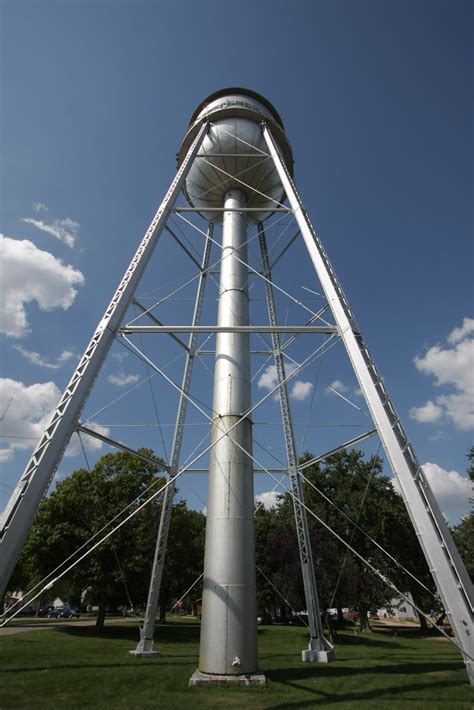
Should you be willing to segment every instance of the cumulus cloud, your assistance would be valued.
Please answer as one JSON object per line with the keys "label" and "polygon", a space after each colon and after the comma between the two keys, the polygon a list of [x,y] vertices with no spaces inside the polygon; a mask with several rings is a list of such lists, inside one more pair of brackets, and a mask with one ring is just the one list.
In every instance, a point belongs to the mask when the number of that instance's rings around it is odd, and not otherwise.
{"label": "cumulus cloud", "polygon": [[[102,441],[91,436],[81,433],[81,437],[75,432],[72,436],[63,456],[70,457],[74,457],[82,454],[81,440],[86,452],[94,453],[99,451],[103,448],[104,444]],[[110,436],[110,429],[93,421],[87,421],[87,428],[105,436]]]}
{"label": "cumulus cloud", "polygon": [[293,385],[289,396],[293,399],[301,401],[305,400],[310,394],[313,387],[313,383],[297,380]]}
{"label": "cumulus cloud", "polygon": [[349,392],[349,388],[341,381],[337,379],[336,379],[329,385],[327,389],[335,391],[340,394],[344,394]]}
{"label": "cumulus cloud", "polygon": [[48,212],[48,208],[46,204],[41,202],[34,202],[33,205],[33,209],[35,213],[44,212]]}
{"label": "cumulus cloud", "polygon": [[40,438],[60,397],[60,391],[53,382],[39,383],[28,386],[21,382],[8,378],[0,378],[0,401],[8,404],[0,426],[0,432],[2,436],[2,441],[8,441],[8,449],[3,449],[3,460],[12,457],[15,449],[25,449],[32,448]]}
{"label": "cumulus cloud", "polygon": [[68,350],[63,351],[56,359],[53,363],[49,361],[37,352],[28,350],[20,345],[17,344],[12,347],[22,354],[30,363],[44,368],[53,369],[58,369],[64,365],[68,361],[75,356],[75,352]]}
{"label": "cumulus cloud", "polygon": [[13,337],[24,336],[29,330],[25,305],[35,300],[41,310],[46,311],[61,308],[66,311],[74,302],[77,292],[75,286],[82,285],[85,279],[82,273],[58,259],[48,252],[39,249],[29,240],[16,240],[0,234],[0,261],[2,265],[2,298],[0,302],[0,332]]}
{"label": "cumulus cloud", "polygon": [[263,504],[264,509],[269,510],[278,506],[279,498],[280,494],[274,491],[267,491],[262,493],[255,496],[255,501],[256,505]]}
{"label": "cumulus cloud", "polygon": [[122,387],[127,385],[134,384],[139,380],[139,375],[133,374],[127,374],[123,371],[116,374],[109,375],[107,378],[108,382],[114,385]]}
{"label": "cumulus cloud", "polygon": [[[33,448],[41,437],[61,396],[61,392],[54,382],[37,383],[30,385],[8,378],[0,378],[0,402],[6,402],[0,427],[0,433],[3,441],[7,441],[8,447],[1,449],[0,460],[6,461],[12,458],[15,450]],[[103,443],[98,440],[84,436],[83,440],[86,450],[92,452],[102,449]],[[81,446],[75,434],[64,455],[74,456],[81,452]],[[110,430],[93,422],[89,422],[88,427],[108,436]]]}
{"label": "cumulus cloud", "polygon": [[[32,225],[38,229],[47,233],[48,233],[71,248],[73,248],[78,237],[79,227],[80,227],[79,223],[69,218],[61,219],[57,219],[51,222],[46,222],[43,220],[29,217],[27,218],[22,218],[21,221]],[[42,203],[34,203],[38,205]]]}
{"label": "cumulus cloud", "polygon": [[[267,389],[270,393],[277,385],[278,381],[277,374],[277,370],[275,365],[269,365],[264,371],[257,382],[258,388]],[[289,395],[293,399],[302,401],[308,397],[313,386],[311,382],[305,382],[301,380],[296,380],[292,385]],[[297,365],[290,362],[285,364],[285,370],[287,378],[297,369]],[[278,400],[279,395],[276,390],[274,399]]]}
{"label": "cumulus cloud", "polygon": [[[422,467],[427,479],[441,509],[444,514],[451,524],[455,524],[465,515],[469,513],[470,509],[470,504],[469,499],[472,495],[472,484],[468,478],[461,475],[455,470],[447,471],[437,464],[429,462],[426,462]],[[400,491],[397,481],[393,478],[393,484],[396,490]]]}
{"label": "cumulus cloud", "polygon": [[358,411],[362,412],[364,411],[359,405],[354,403],[351,399],[363,397],[362,390],[358,387],[356,387],[352,390],[341,381],[337,379],[325,388],[325,393],[328,395],[336,395]]}
{"label": "cumulus cloud", "polygon": [[474,331],[474,319],[465,318],[462,326],[453,330],[447,338],[449,346],[434,345],[424,355],[415,357],[414,362],[417,369],[424,374],[435,377],[435,387],[448,387],[455,391],[441,394],[420,407],[415,407],[410,410],[410,416],[417,421],[426,422],[438,421],[443,417],[450,418],[457,428],[468,431],[474,427],[474,337],[469,337]]}
{"label": "cumulus cloud", "polygon": [[463,340],[466,336],[474,333],[474,319],[468,318],[464,318],[462,326],[453,330],[448,337],[448,343],[455,344]]}
{"label": "cumulus cloud", "polygon": [[443,408],[432,401],[430,399],[426,404],[420,407],[415,407],[411,408],[409,413],[411,418],[422,423],[429,423],[439,421],[443,415]]}

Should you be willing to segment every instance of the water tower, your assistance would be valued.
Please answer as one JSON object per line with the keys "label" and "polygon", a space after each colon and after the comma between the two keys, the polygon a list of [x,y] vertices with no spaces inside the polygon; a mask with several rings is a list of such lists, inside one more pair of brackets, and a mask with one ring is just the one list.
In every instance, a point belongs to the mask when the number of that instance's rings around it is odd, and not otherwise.
{"label": "water tower", "polygon": [[[78,418],[114,339],[140,332],[189,333],[172,449],[167,469],[169,475],[159,528],[145,621],[135,656],[154,655],[153,634],[176,479],[185,469],[180,466],[180,452],[197,334],[204,331],[216,335],[211,433],[202,626],[199,668],[190,683],[264,683],[258,667],[256,615],[252,430],[252,404],[250,394],[250,334],[263,331],[271,336],[287,459],[287,471],[291,485],[309,625],[309,647],[301,653],[305,661],[328,662],[334,653],[322,634],[318,596],[287,390],[287,377],[280,339],[280,333],[330,333],[342,341],[394,474],[465,661],[471,683],[473,679],[474,638],[472,585],[438,506],[322,244],[308,216],[292,179],[292,153],[279,114],[265,98],[248,89],[230,88],[213,94],[200,104],[193,115],[178,156],[178,172],[89,343],[0,520],[0,592],[4,590],[41,501],[55,473],[71,435],[78,429],[120,448],[124,446],[83,426]],[[186,326],[165,326],[145,309],[153,324],[145,327],[124,323],[143,273],[173,210],[198,212],[209,222],[192,322]],[[265,233],[265,219],[280,210],[293,216],[318,279],[335,324],[328,324],[315,312],[306,325],[277,325],[273,283]],[[247,245],[249,224],[257,228],[261,257],[261,270],[255,273],[265,281],[268,326],[250,326]],[[217,241],[221,250],[217,324],[201,328],[199,321],[202,308],[203,285],[209,270],[209,247]],[[175,208],[176,199],[184,189],[188,207]],[[214,236],[214,224],[223,236],[220,243]]]}
{"label": "water tower", "polygon": [[[262,130],[262,120],[271,126],[287,169],[292,174],[292,154],[279,115],[268,101],[254,92],[238,89],[229,89],[212,94],[195,111],[180,151],[179,162],[183,161],[203,121],[209,121],[211,125],[185,183],[185,192],[189,204],[215,223],[222,224],[222,259],[221,263],[214,379],[212,435],[213,446],[210,460],[200,657],[199,671],[192,681],[206,680],[206,675],[235,677],[243,675],[258,681],[257,632],[255,622],[257,616],[255,575],[253,462],[248,454],[252,452],[252,420],[247,414],[251,409],[250,333],[238,331],[249,326],[247,224],[265,220],[281,202],[285,192],[272,160],[267,160],[266,145]],[[307,651],[328,655],[317,620],[313,646]],[[314,583],[307,596],[318,605]]]}

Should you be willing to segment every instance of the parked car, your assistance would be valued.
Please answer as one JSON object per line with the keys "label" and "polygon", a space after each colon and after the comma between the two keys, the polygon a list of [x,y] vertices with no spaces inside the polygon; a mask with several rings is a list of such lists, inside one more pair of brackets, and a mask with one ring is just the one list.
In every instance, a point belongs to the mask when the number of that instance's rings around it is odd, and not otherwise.
{"label": "parked car", "polygon": [[79,618],[80,614],[79,609],[74,606],[69,605],[67,606],[61,607],[54,609],[50,610],[47,614],[48,618],[73,618],[71,617]]}

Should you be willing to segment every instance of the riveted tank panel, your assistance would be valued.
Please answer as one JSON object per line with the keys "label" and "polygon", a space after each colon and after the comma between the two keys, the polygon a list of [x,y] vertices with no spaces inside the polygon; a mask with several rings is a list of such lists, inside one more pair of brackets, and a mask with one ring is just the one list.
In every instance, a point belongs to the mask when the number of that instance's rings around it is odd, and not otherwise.
{"label": "riveted tank panel", "polygon": [[268,122],[277,141],[288,168],[292,174],[292,154],[279,115],[267,100],[255,93],[244,89],[227,89],[212,95],[202,102],[193,115],[188,132],[183,141],[178,159],[179,165],[203,120],[211,122],[209,132],[205,138],[199,154],[189,172],[184,189],[189,204],[202,212],[203,216],[210,221],[221,222],[225,193],[235,188],[244,193],[247,207],[255,210],[247,214],[248,221],[264,221],[283,198],[284,191],[272,161],[269,157],[262,131],[262,122]]}

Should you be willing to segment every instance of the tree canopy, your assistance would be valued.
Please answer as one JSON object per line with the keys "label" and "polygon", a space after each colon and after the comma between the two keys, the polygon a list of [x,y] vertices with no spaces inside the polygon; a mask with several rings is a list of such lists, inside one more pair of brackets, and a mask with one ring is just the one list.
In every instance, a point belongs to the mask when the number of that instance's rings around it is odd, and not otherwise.
{"label": "tree canopy", "polygon": [[[304,502],[316,517],[307,513],[322,610],[334,606],[342,617],[342,607],[351,607],[359,611],[361,627],[367,623],[367,612],[387,604],[395,595],[393,590],[373,574],[363,562],[347,550],[317,519],[322,520],[403,591],[410,591],[416,603],[429,609],[434,599],[395,563],[399,561],[432,591],[433,586],[427,565],[401,497],[394,488],[389,478],[382,474],[382,460],[375,456],[366,461],[360,451],[352,450],[338,453],[304,470]],[[257,545],[257,561],[274,584],[285,593],[292,606],[297,609],[304,609],[303,587],[299,566],[299,556],[290,495],[285,494],[272,515],[259,512],[257,519],[257,542],[259,531],[263,538]],[[281,604],[268,583],[260,594],[260,603]],[[394,560],[386,556],[376,545],[373,540],[390,553]],[[313,459],[312,454],[306,453],[302,461]]]}
{"label": "tree canopy", "polygon": [[[55,592],[78,604],[87,602],[98,607],[97,626],[102,627],[107,606],[143,606],[146,602],[162,501],[162,494],[150,500],[167,480],[160,474],[160,465],[155,466],[124,452],[103,455],[91,470],[79,469],[57,484],[56,488],[42,503],[14,574],[14,583],[30,586],[48,574],[82,546],[87,549],[132,512],[149,500],[133,517],[74,568],[55,587]],[[174,507],[162,593],[164,604],[173,593],[180,594],[202,564],[201,546],[205,520],[202,514],[187,510],[185,503],[178,503]],[[142,449],[143,453],[152,456],[153,451]],[[113,519],[113,524],[102,530]],[[94,542],[87,542],[96,535]]]}
{"label": "tree canopy", "polygon": [[[343,606],[359,610],[361,627],[367,623],[368,612],[386,604],[394,597],[394,591],[375,575],[335,537],[321,521],[334,531],[400,589],[411,593],[416,604],[429,612],[435,607],[433,582],[404,504],[389,478],[382,473],[382,460],[376,456],[366,459],[359,450],[340,452],[304,469],[304,492],[306,507],[315,514],[307,514],[318,585],[321,609],[337,608],[341,617]],[[79,469],[58,485],[41,506],[14,576],[16,586],[31,586],[60,564],[94,536],[111,520],[116,524],[150,498],[165,482],[159,468],[126,453],[120,452],[102,456],[91,470]],[[68,573],[54,590],[73,603],[86,601],[99,607],[98,626],[102,625],[107,606],[145,605],[163,496],[158,495],[140,510],[135,516]],[[256,513],[256,544],[258,603],[260,610],[273,614],[287,605],[299,611],[305,609],[305,602],[291,495],[281,495],[278,506],[270,510],[259,508]],[[160,599],[160,615],[199,577],[203,569],[205,516],[180,502],[174,504]],[[470,544],[473,522],[472,515],[455,528],[455,538],[471,572],[474,566]],[[428,589],[423,588],[398,564],[397,560]],[[313,459],[307,451],[302,461]],[[379,547],[384,547],[392,557],[387,557]]]}

